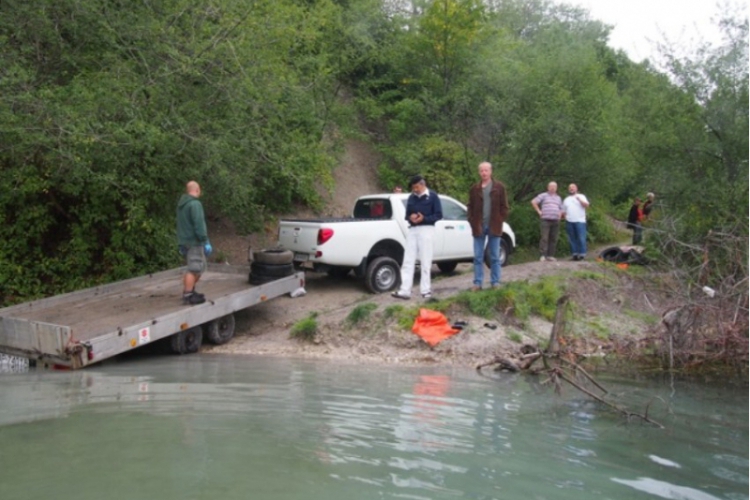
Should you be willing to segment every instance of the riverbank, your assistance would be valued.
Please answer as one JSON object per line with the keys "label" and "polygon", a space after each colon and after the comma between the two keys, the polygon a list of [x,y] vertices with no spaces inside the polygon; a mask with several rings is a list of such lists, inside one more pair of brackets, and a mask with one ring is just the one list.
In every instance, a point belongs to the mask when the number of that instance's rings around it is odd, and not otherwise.
{"label": "riverbank", "polygon": [[[553,325],[551,315],[526,314],[499,300],[500,291],[469,292],[472,277],[470,264],[461,264],[453,275],[444,276],[436,272],[433,279],[434,300],[397,301],[387,294],[373,295],[366,292],[361,282],[351,275],[343,280],[308,272],[305,296],[272,301],[238,314],[236,337],[225,346],[204,346],[204,352],[336,359],[366,363],[423,364],[444,364],[473,367],[497,356],[519,358],[523,346],[545,347]],[[503,268],[503,284],[548,282],[571,298],[564,339],[580,356],[597,358],[606,363],[610,355],[635,346],[656,333],[663,313],[676,305],[667,294],[651,284],[642,269],[622,270],[611,264],[589,261],[528,262]],[[432,347],[412,332],[410,326],[421,307],[442,310],[450,322],[462,321],[467,323],[459,333]],[[291,336],[293,326],[306,319],[316,325],[315,332],[304,340]],[[490,314],[476,315],[461,304],[470,301],[487,302]]]}

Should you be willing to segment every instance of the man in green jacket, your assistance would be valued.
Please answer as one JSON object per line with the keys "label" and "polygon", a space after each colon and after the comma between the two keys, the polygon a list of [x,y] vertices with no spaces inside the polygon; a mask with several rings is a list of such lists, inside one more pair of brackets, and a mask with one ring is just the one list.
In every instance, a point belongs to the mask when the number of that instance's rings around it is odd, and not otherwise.
{"label": "man in green jacket", "polygon": [[195,292],[195,287],[207,265],[206,256],[211,254],[212,247],[208,239],[207,230],[203,208],[199,198],[201,194],[200,185],[194,181],[189,181],[186,186],[186,193],[180,197],[177,208],[177,227],[178,247],[181,254],[186,258],[187,270],[183,278],[184,289],[182,299],[185,304],[195,305],[205,302],[205,295]]}

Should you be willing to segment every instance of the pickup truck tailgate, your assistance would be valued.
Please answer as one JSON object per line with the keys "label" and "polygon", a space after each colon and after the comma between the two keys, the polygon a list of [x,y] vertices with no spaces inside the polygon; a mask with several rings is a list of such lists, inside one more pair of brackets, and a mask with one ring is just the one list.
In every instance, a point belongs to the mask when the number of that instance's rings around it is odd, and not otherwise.
{"label": "pickup truck tailgate", "polygon": [[279,232],[279,245],[284,248],[295,252],[295,260],[307,260],[307,255],[314,254],[317,244],[318,233],[322,226],[321,222],[290,220],[280,221]]}

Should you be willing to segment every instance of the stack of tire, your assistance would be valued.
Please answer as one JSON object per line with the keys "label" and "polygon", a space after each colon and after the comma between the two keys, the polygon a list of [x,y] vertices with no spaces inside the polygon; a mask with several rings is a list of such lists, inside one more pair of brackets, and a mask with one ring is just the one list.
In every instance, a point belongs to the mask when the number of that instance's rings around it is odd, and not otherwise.
{"label": "stack of tire", "polygon": [[294,274],[293,255],[292,251],[276,248],[252,252],[251,270],[249,276],[249,284],[258,285],[270,282]]}

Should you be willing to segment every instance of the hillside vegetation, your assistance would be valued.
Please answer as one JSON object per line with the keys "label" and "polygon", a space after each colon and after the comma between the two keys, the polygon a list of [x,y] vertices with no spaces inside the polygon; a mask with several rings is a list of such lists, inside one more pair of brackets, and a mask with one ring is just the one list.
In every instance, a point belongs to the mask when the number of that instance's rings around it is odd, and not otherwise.
{"label": "hillside vegetation", "polygon": [[748,103],[748,19],[727,8],[719,14],[725,44],[685,53],[682,47],[664,47],[662,60],[635,62],[606,45],[610,29],[581,9],[539,0],[426,0],[406,2],[383,0],[308,0],[109,2],[94,0],[15,0],[0,3],[0,240],[0,304],[7,304],[177,265],[174,236],[174,206],[188,179],[201,181],[209,214],[229,218],[241,232],[252,232],[297,204],[319,209],[346,139],[367,140],[382,156],[376,175],[387,190],[419,171],[435,189],[463,199],[480,160],[490,160],[512,195],[511,222],[528,245],[537,237],[527,201],[551,180],[577,183],[592,201],[592,222],[609,212],[623,215],[632,197],[653,190],[659,203],[649,244],[654,260],[674,268],[683,281],[722,290],[745,316],[747,311]]}

